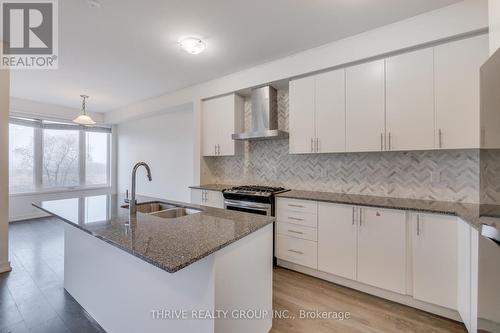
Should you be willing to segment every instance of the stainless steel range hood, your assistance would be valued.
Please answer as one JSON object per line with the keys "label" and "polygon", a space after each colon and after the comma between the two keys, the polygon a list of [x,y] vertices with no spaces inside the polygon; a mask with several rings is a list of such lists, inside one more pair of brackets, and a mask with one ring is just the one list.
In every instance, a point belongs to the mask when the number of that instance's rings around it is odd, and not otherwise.
{"label": "stainless steel range hood", "polygon": [[251,96],[251,128],[249,132],[239,133],[233,134],[232,137],[235,140],[258,140],[279,139],[288,138],[288,132],[282,131],[278,129],[278,118],[277,95],[276,89],[270,86],[266,86],[261,88],[253,89]]}

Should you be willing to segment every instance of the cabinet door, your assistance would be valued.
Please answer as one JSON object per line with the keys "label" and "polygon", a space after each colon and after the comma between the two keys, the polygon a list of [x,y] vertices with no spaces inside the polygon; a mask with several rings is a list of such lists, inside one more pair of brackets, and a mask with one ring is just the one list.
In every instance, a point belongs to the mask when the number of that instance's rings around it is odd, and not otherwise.
{"label": "cabinet door", "polygon": [[206,200],[204,204],[207,206],[218,208],[224,208],[224,201],[223,197],[222,192],[218,191],[205,191]]}
{"label": "cabinet door", "polygon": [[352,67],[346,69],[346,139],[347,151],[352,152],[379,151],[384,150],[385,120],[385,60],[380,60]]}
{"label": "cabinet door", "polygon": [[357,224],[355,220],[354,212],[358,209],[353,206],[324,203],[319,203],[318,218],[318,269],[322,271],[350,279],[356,280],[356,269],[357,247],[356,241],[357,237]]}
{"label": "cabinet door", "polygon": [[313,142],[315,135],[315,80],[313,76],[300,79],[294,80],[290,82],[289,95],[289,150],[291,154],[308,153],[313,153]]}
{"label": "cabinet door", "polygon": [[317,144],[316,147],[316,152],[321,153],[345,152],[345,69],[340,69],[315,76],[315,123]]}
{"label": "cabinet door", "polygon": [[433,49],[431,48],[392,57],[386,60],[386,116],[387,150],[422,150],[434,148],[434,110],[433,67]]}
{"label": "cabinet door", "polygon": [[202,205],[203,203],[203,190],[197,189],[191,189],[191,203],[193,204]]}
{"label": "cabinet door", "polygon": [[480,36],[445,44],[435,47],[434,55],[435,59],[435,89],[436,111],[436,148],[450,149],[473,148],[479,148],[479,109],[480,105],[479,96],[479,73],[480,67],[486,60],[488,56],[488,39],[487,35]]}
{"label": "cabinet door", "polygon": [[370,208],[361,208],[358,232],[358,281],[370,285],[403,294],[406,294],[406,213],[402,211]]}
{"label": "cabinet door", "polygon": [[457,251],[458,249],[457,266],[457,309],[463,321],[469,332],[471,332],[471,253],[471,239],[470,226],[465,222],[461,220],[457,220],[458,236],[458,244]]}
{"label": "cabinet door", "polygon": [[232,139],[232,134],[243,132],[244,112],[244,102],[242,97],[235,94],[225,96],[220,98],[224,104],[217,120],[216,129],[218,137],[218,156],[232,156],[237,154],[237,147],[243,143]]}
{"label": "cabinet door", "polygon": [[220,99],[216,98],[202,102],[202,138],[203,156],[216,156],[217,152],[216,146],[219,140],[218,139],[219,134],[217,128],[218,119],[222,117],[222,108],[224,104]]}
{"label": "cabinet door", "polygon": [[457,310],[457,236],[457,218],[443,215],[419,214],[414,214],[412,226],[413,244],[413,288],[414,298],[419,300]]}

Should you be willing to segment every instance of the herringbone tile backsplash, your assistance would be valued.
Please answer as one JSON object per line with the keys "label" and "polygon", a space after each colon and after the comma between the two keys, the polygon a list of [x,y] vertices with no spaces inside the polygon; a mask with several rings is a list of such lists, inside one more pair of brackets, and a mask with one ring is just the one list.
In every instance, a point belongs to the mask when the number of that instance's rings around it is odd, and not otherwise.
{"label": "herringbone tile backsplash", "polygon": [[[245,142],[244,155],[231,157],[204,157],[202,183],[239,184],[255,184],[275,186],[282,186],[293,189],[361,194],[449,201],[479,202],[479,150],[399,152],[351,153],[289,155],[288,140],[261,141]],[[280,129],[288,130],[288,91],[280,90],[278,94]],[[246,121],[250,112],[250,102],[246,101],[245,105]]]}

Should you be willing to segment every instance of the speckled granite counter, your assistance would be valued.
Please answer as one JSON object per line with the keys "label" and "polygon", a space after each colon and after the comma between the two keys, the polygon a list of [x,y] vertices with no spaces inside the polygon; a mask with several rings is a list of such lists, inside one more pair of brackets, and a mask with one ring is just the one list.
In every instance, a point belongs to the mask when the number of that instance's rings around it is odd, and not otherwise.
{"label": "speckled granite counter", "polygon": [[[202,209],[202,212],[177,218],[167,219],[141,213],[137,213],[135,217],[129,218],[129,210],[121,207],[124,203],[123,196],[111,195],[103,195],[50,201],[36,202],[33,205],[88,233],[141,259],[168,272],[173,273],[256,231],[273,222],[274,218],[251,214],[165,200],[159,200],[166,203]],[[138,203],[158,200],[154,198],[138,196]],[[131,226],[125,225],[130,220]]]}
{"label": "speckled granite counter", "polygon": [[408,210],[433,213],[453,215],[457,216],[470,224],[478,230],[481,224],[485,222],[479,216],[480,204],[475,204],[452,202],[448,202],[400,198],[396,198],[373,196],[338,193],[293,190],[276,195],[277,197],[298,199],[347,204],[384,208]]}
{"label": "speckled granite counter", "polygon": [[197,185],[189,186],[189,188],[193,189],[197,189],[215,191],[222,191],[225,189],[231,188],[232,187],[236,185],[220,184],[208,184],[206,185]]}

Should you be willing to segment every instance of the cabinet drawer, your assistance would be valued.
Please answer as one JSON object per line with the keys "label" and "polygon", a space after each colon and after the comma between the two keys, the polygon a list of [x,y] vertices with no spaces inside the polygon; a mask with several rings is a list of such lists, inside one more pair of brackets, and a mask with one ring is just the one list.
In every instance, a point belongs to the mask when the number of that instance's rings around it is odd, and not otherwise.
{"label": "cabinet drawer", "polygon": [[314,241],[317,241],[317,228],[306,227],[298,225],[287,223],[281,222],[277,222],[277,230],[278,234],[280,234],[298,238]]}
{"label": "cabinet drawer", "polygon": [[307,214],[312,214],[317,215],[317,201],[302,200],[283,198],[279,198],[277,201],[277,211],[290,211],[302,213]]}
{"label": "cabinet drawer", "polygon": [[306,240],[278,234],[277,237],[277,257],[280,259],[295,263],[300,265],[305,266],[312,268],[317,269],[317,243],[312,241]]}
{"label": "cabinet drawer", "polygon": [[317,215],[308,214],[308,213],[297,212],[285,210],[278,210],[277,217],[278,222],[286,223],[290,223],[294,224],[308,227],[317,228]]}

